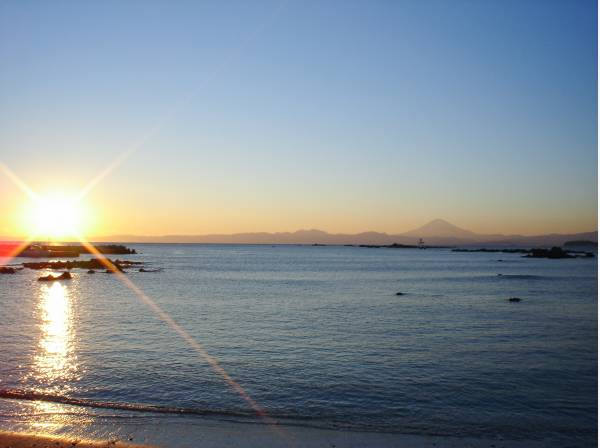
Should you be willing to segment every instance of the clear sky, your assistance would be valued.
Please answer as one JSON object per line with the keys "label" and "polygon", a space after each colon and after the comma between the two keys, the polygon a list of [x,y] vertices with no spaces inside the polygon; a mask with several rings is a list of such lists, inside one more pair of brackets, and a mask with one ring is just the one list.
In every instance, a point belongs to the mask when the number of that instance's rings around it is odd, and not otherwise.
{"label": "clear sky", "polygon": [[[38,192],[57,190],[74,194],[115,159],[143,139],[144,143],[90,191],[84,200],[91,213],[87,234],[194,234],[254,231],[292,231],[302,228],[318,228],[333,232],[385,231],[403,232],[438,217],[477,232],[534,233],[590,231],[597,228],[597,7],[595,1],[459,1],[311,1],[46,1],[1,1],[0,7],[0,159]],[[0,235],[22,234],[17,216],[27,197],[6,178],[0,177]]]}

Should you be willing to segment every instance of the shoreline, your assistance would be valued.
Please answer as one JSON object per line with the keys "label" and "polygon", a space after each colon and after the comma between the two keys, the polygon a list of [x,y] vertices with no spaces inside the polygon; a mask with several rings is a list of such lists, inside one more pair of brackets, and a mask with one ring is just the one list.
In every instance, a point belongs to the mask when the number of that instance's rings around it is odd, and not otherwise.
{"label": "shoreline", "polygon": [[543,447],[547,446],[543,441],[494,439],[484,439],[465,437],[414,435],[408,434],[395,434],[359,433],[337,430],[326,430],[310,428],[264,428],[258,431],[245,425],[227,424],[220,422],[208,422],[201,433],[186,434],[185,425],[170,423],[168,434],[163,434],[155,441],[140,444],[124,440],[120,437],[100,437],[95,439],[72,434],[55,434],[0,430],[0,448],[182,448],[220,448],[224,447],[239,448],[316,448],[325,447],[348,448],[361,448],[367,446],[374,446],[382,448],[392,448],[400,446],[406,448],[509,448]]}
{"label": "shoreline", "polygon": [[114,420],[114,415],[105,420],[101,415],[93,416],[81,414],[74,418],[58,419],[54,422],[46,421],[40,425],[40,420],[14,422],[8,425],[0,420],[0,448],[109,448],[113,447],[132,448],[331,448],[362,448],[368,446],[386,448],[540,448],[550,446],[547,439],[509,439],[501,437],[485,437],[371,432],[284,425],[261,425],[207,418],[167,417],[150,417],[144,422],[138,421]]}
{"label": "shoreline", "polygon": [[150,445],[143,445],[123,442],[119,440],[89,440],[67,435],[63,436],[22,432],[8,431],[0,430],[0,448],[30,448],[34,447],[39,448],[71,448],[75,447],[82,448],[106,448],[110,447],[135,448],[157,448]]}

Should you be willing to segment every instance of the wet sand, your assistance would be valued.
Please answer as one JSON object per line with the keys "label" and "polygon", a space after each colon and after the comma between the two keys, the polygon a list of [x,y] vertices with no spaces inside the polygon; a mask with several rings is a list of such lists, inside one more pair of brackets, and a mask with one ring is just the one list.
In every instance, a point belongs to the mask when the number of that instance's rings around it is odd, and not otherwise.
{"label": "wet sand", "polygon": [[0,431],[0,448],[160,448],[174,447],[181,448],[353,448],[373,447],[384,448],[539,448],[546,446],[542,441],[517,441],[453,437],[350,432],[305,428],[288,428],[283,431],[274,431],[262,425],[208,424],[201,433],[188,434],[184,425],[176,425],[178,435],[174,441],[172,433],[167,436],[159,437],[156,444],[148,445],[129,443],[117,439],[87,440],[71,436],[56,436]]}
{"label": "wet sand", "polygon": [[151,448],[150,445],[129,444],[119,441],[111,440],[97,441],[83,440],[67,436],[63,437],[22,433],[0,431],[0,448],[71,448],[75,447],[80,448]]}

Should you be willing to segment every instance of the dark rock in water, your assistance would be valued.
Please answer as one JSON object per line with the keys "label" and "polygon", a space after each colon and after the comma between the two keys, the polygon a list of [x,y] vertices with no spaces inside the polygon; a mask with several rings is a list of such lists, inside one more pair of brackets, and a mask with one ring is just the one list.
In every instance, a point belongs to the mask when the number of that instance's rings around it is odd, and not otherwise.
{"label": "dark rock in water", "polygon": [[525,257],[536,258],[545,258],[554,259],[571,258],[575,258],[574,256],[565,251],[561,248],[556,246],[549,249],[531,249],[530,253]]}
{"label": "dark rock in water", "polygon": [[118,272],[125,273],[125,272],[121,264],[117,263],[114,263],[113,265],[107,268],[104,272],[107,273],[113,274]]}
{"label": "dark rock in water", "polygon": [[[78,257],[82,254],[94,253],[98,252],[102,254],[137,254],[136,249],[131,249],[125,246],[112,244],[96,245],[93,250],[81,244],[49,244],[45,245],[35,244],[29,244],[15,255],[21,257],[49,258],[56,257],[64,258],[71,257]],[[4,247],[15,247],[10,245],[0,244]]]}
{"label": "dark rock in water", "polygon": [[522,301],[522,299],[517,297],[512,297],[507,300],[510,302],[518,302]]}
{"label": "dark rock in water", "polygon": [[402,292],[398,292],[397,291],[396,296],[402,296],[405,294]]}
{"label": "dark rock in water", "polygon": [[69,271],[65,271],[59,276],[58,277],[59,281],[60,280],[72,279],[72,276]]}
{"label": "dark rock in water", "polygon": [[[104,262],[97,258],[93,258],[88,260],[52,261],[30,262],[23,263],[23,267],[33,269],[71,269],[75,268],[86,269],[95,269],[100,270],[105,268]],[[120,270],[131,267],[143,265],[145,263],[126,260],[114,260],[107,259],[111,264],[115,266]]]}
{"label": "dark rock in water", "polygon": [[137,254],[136,250],[128,248],[122,245],[99,245],[95,247],[100,253],[107,254]]}
{"label": "dark rock in water", "polygon": [[0,268],[0,274],[15,274],[17,271],[17,269],[7,266],[3,266],[1,267]]}
{"label": "dark rock in water", "polygon": [[161,272],[162,270],[162,268],[156,269],[149,269],[141,268],[140,267],[139,272],[148,273],[152,273]]}
{"label": "dark rock in water", "polygon": [[38,278],[38,281],[50,281],[67,280],[72,279],[72,275],[68,272],[66,271],[61,274],[57,276],[55,276],[51,274]]}
{"label": "dark rock in water", "polygon": [[[592,257],[595,255],[590,252],[585,252],[570,250],[564,250],[559,247],[553,247],[550,249],[541,248],[523,249],[491,249],[487,248],[475,249],[453,249],[454,252],[493,252],[521,254],[527,258],[539,258],[558,259],[569,258],[588,257]],[[496,261],[504,261],[499,259]]]}
{"label": "dark rock in water", "polygon": [[[58,245],[55,244],[51,245],[42,245],[42,249],[54,252],[59,252],[64,256],[77,256],[81,254],[91,253],[88,248],[82,245]],[[102,254],[137,254],[136,249],[131,249],[123,245],[110,244],[94,245],[97,251]]]}
{"label": "dark rock in water", "polygon": [[93,274],[97,272],[93,269],[90,269],[86,272],[89,274]]}
{"label": "dark rock in water", "polygon": [[471,249],[461,248],[452,249],[453,252],[473,252],[496,253],[517,253],[528,254],[531,250],[515,248],[511,249],[489,248],[481,248]]}
{"label": "dark rock in water", "polygon": [[38,278],[38,281],[53,281],[57,279],[58,278],[52,275],[53,274],[49,274],[45,276],[43,276]]}

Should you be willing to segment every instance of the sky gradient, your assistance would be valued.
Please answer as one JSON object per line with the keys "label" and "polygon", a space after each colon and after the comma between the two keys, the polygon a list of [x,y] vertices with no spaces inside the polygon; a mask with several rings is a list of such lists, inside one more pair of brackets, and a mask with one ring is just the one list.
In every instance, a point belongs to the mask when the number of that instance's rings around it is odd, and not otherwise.
{"label": "sky gradient", "polygon": [[[292,231],[302,228],[317,228],[332,232],[380,231],[399,234],[438,217],[479,233],[573,233],[597,229],[597,7],[595,1],[260,1],[254,2],[132,1],[3,1],[0,7],[0,159],[36,191],[62,191],[74,194],[131,147],[136,149],[83,199],[91,215],[85,231],[89,235],[132,234],[144,235]],[[26,197],[7,177],[0,177],[0,236],[23,235],[18,216]]]}

